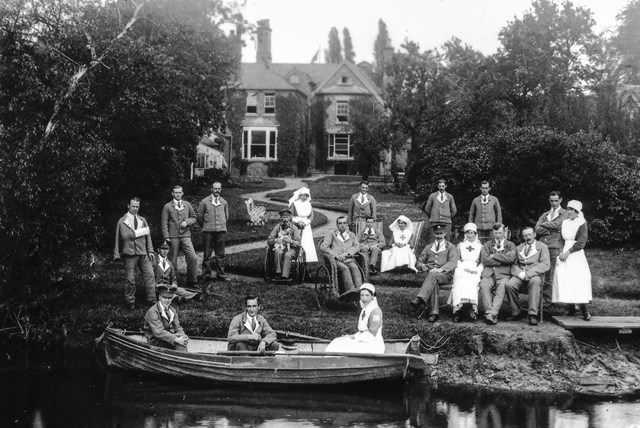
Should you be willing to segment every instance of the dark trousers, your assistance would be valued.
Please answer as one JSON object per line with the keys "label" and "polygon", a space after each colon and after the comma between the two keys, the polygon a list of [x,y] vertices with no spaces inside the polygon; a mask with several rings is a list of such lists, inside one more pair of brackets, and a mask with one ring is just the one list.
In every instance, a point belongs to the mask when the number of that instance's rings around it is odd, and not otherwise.
{"label": "dark trousers", "polygon": [[485,245],[484,244],[492,239],[493,239],[493,229],[484,230],[478,229],[478,238],[481,244]]}
{"label": "dark trousers", "polygon": [[453,279],[453,275],[450,273],[436,272],[431,271],[428,274],[420,289],[418,296],[426,305],[426,309],[431,314],[439,314],[439,303],[438,299],[439,289],[439,285],[443,285],[450,284]]}
{"label": "dark trousers", "polygon": [[154,336],[148,339],[148,341],[151,345],[167,349],[171,349],[183,352],[188,352],[186,347],[182,345],[177,344],[173,345],[163,340],[160,340]]}
{"label": "dark trousers", "polygon": [[125,299],[127,303],[135,303],[135,294],[136,288],[135,271],[136,265],[142,273],[146,296],[146,301],[152,303],[156,301],[155,282],[155,277],[152,265],[147,255],[122,255],[121,257],[124,263],[125,280],[124,284],[125,286]]}
{"label": "dark trousers", "polygon": [[187,268],[187,284],[191,285],[197,283],[197,257],[190,237],[186,237],[182,238],[170,238],[170,249],[168,255],[168,257],[177,273],[177,260],[179,251],[182,251],[185,257]]}
{"label": "dark trousers", "polygon": [[507,299],[510,310],[510,314],[517,317],[520,313],[519,298],[519,291],[523,285],[528,284],[528,315],[538,315],[538,309],[540,297],[540,292],[542,281],[540,276],[531,277],[528,282],[523,281],[517,276],[512,276],[507,282],[505,287]]}
{"label": "dark trousers", "polygon": [[542,292],[545,304],[551,303],[552,297],[552,288],[554,273],[558,256],[559,256],[561,249],[559,248],[553,248],[549,247],[550,263],[550,268],[545,277],[545,281],[543,287]]}
{"label": "dark trousers", "polygon": [[211,272],[211,265],[212,253],[214,254],[213,259],[216,271],[218,275],[225,275],[224,270],[225,248],[225,240],[226,232],[203,232],[204,242],[204,249],[202,269],[203,276]]}
{"label": "dark trousers", "polygon": [[[251,344],[247,342],[237,342],[228,345],[228,350],[233,351],[256,351],[259,344]],[[279,345],[277,341],[275,341],[270,344],[266,346],[265,350],[270,351],[275,351],[279,350]]]}

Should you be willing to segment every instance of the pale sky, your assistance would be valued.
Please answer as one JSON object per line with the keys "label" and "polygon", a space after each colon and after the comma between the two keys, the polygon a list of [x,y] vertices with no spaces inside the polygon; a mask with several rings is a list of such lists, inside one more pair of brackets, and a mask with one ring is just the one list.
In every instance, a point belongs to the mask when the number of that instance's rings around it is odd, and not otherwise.
{"label": "pale sky", "polygon": [[[245,18],[254,23],[260,19],[269,19],[272,32],[272,62],[309,63],[320,46],[323,52],[327,47],[328,34],[332,26],[337,27],[342,41],[342,29],[346,26],[350,32],[356,56],[355,61],[373,61],[373,44],[378,32],[378,21],[381,17],[387,25],[393,47],[398,50],[406,38],[419,44],[422,50],[439,47],[453,36],[458,37],[465,43],[486,54],[495,53],[499,45],[498,32],[515,17],[521,18],[524,12],[530,9],[531,0],[246,0],[246,4],[241,10]],[[616,24],[615,17],[630,0],[573,0],[574,5],[579,5],[590,9],[596,22],[596,31],[613,30]],[[243,62],[255,62],[255,42],[245,35],[246,46],[243,51]]]}

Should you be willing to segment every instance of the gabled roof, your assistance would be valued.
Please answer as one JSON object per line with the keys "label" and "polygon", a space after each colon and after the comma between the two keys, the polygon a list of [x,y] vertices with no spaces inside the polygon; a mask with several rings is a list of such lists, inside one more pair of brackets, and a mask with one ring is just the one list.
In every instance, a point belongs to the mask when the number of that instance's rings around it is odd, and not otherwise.
{"label": "gabled roof", "polygon": [[[338,66],[335,71],[326,77],[321,84],[317,87],[312,96],[318,93],[338,93],[365,94],[369,93],[373,95],[376,100],[382,105],[385,103],[379,93],[377,88],[366,74],[359,68],[353,64],[347,61],[342,61]],[[347,68],[355,75],[366,90],[363,90],[353,85],[345,86],[341,85],[339,86],[335,85],[330,87],[327,86],[328,82],[343,68]]]}
{"label": "gabled roof", "polygon": [[617,93],[618,103],[620,107],[626,106],[640,108],[640,85],[620,85],[617,89]]}

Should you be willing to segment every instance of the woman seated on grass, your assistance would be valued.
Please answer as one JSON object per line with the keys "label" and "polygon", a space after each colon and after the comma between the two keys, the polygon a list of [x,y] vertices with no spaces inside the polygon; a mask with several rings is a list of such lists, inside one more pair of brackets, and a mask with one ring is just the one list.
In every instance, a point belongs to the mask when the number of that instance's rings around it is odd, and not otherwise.
{"label": "woman seated on grass", "polygon": [[358,320],[358,330],[355,334],[343,336],[335,339],[327,346],[325,352],[364,353],[383,354],[385,350],[384,341],[382,335],[382,323],[383,319],[382,312],[378,304],[375,291],[375,287],[369,283],[363,283],[360,288],[360,303],[362,310]]}
{"label": "woman seated on grass", "polygon": [[417,272],[416,265],[416,257],[414,252],[414,248],[416,239],[413,232],[414,230],[411,220],[404,215],[400,215],[389,227],[393,234],[391,241],[391,245],[390,249],[384,250],[381,255],[381,272],[389,271],[397,267],[401,267],[405,266]]}

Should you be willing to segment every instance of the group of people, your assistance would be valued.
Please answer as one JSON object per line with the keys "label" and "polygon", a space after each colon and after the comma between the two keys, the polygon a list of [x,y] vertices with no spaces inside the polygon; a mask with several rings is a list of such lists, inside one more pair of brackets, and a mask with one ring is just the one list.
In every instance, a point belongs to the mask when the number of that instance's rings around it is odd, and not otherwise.
{"label": "group of people", "polygon": [[[163,206],[161,219],[162,240],[154,252],[149,225],[144,217],[139,215],[140,199],[134,196],[127,205],[128,211],[118,220],[115,237],[114,260],[122,260],[124,264],[125,280],[125,300],[129,309],[135,309],[135,271],[136,265],[142,274],[147,304],[152,304],[156,302],[157,287],[161,285],[176,287],[176,293],[179,298],[188,299],[208,290],[206,285],[200,290],[196,289],[198,268],[196,254],[191,238],[191,227],[198,223],[202,231],[204,246],[202,269],[202,275],[227,282],[229,278],[225,271],[225,239],[229,214],[228,203],[220,196],[222,189],[221,183],[215,182],[212,186],[212,193],[201,201],[196,212],[191,204],[183,199],[184,194],[181,186],[175,186],[172,191],[173,199]],[[187,288],[177,287],[177,277],[175,272],[178,255],[180,251],[184,254],[187,266]]]}
{"label": "group of people", "polygon": [[[360,182],[360,192],[350,198],[347,215],[338,217],[335,229],[324,236],[319,246],[320,253],[335,260],[341,297],[360,301],[362,308],[357,333],[334,340],[326,350],[333,352],[385,352],[382,337],[382,313],[375,296],[375,287],[366,281],[356,261],[357,254],[363,256],[370,274],[376,275],[378,259],[381,273],[401,267],[427,273],[417,296],[409,303],[431,322],[439,320],[439,287],[448,284],[452,286],[447,302],[453,308],[453,322],[459,322],[464,317],[478,319],[480,303],[487,324],[497,324],[499,311],[505,299],[508,309],[507,321],[520,319],[519,291],[526,286],[528,293],[528,323],[538,325],[539,302],[568,304],[568,314],[575,314],[579,307],[585,320],[592,318],[586,306],[591,300],[591,276],[583,249],[589,236],[580,201],[571,200],[563,210],[561,194],[555,190],[549,194],[550,209],[542,214],[534,227],[522,229],[523,243],[517,246],[507,239],[508,229],[503,223],[499,199],[490,194],[489,182],[481,182],[479,196],[473,200],[468,222],[464,227],[464,240],[456,246],[451,241],[452,220],[457,212],[454,197],[446,191],[446,183],[440,180],[437,191],[429,196],[423,207],[431,225],[431,240],[416,259],[415,247],[419,238],[410,219],[401,214],[389,227],[392,233],[389,248],[377,219],[376,199],[368,193],[369,183]],[[125,261],[125,298],[130,307],[135,307],[135,289],[134,270],[137,265],[143,275],[147,301],[152,304],[145,317],[145,326],[151,344],[185,350],[188,338],[180,326],[176,311],[170,305],[172,298],[193,298],[199,291],[190,289],[197,281],[196,257],[191,240],[190,227],[197,222],[202,228],[205,246],[202,271],[213,278],[228,280],[224,267],[225,233],[229,214],[227,202],[220,197],[221,184],[217,182],[212,185],[212,194],[201,201],[197,210],[184,200],[181,186],[174,187],[172,200],[164,206],[162,216],[163,239],[156,256],[151,243],[149,225],[138,213],[140,201],[137,197],[130,200],[127,213],[118,221],[114,257]],[[267,244],[273,247],[276,275],[285,280],[289,278],[292,259],[302,248],[307,262],[318,261],[311,227],[313,212],[309,188],[303,187],[294,192],[287,209],[280,211],[281,220],[270,233]],[[232,319],[229,329],[229,350],[278,350],[275,334],[264,317],[258,315],[259,301],[256,296],[247,296],[246,311]],[[184,253],[187,263],[187,288],[177,287],[175,264],[179,250]]]}

